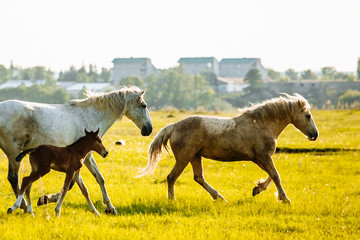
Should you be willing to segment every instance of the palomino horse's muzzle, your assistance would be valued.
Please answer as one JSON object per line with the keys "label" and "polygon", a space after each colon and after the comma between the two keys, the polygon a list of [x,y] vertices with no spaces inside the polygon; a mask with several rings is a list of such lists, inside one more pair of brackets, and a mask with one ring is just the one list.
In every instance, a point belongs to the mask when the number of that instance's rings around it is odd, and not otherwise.
{"label": "palomino horse's muzzle", "polygon": [[141,130],[141,134],[144,136],[148,136],[152,133],[153,127],[150,123],[149,125],[145,125]]}
{"label": "palomino horse's muzzle", "polygon": [[308,139],[311,141],[315,141],[317,138],[319,134],[318,131],[313,131],[315,132],[310,132],[308,135]]}

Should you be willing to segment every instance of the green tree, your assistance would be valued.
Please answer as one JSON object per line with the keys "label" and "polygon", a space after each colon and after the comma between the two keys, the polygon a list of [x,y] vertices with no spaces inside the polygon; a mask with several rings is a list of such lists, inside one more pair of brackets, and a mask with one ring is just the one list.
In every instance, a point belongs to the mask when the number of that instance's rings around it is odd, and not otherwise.
{"label": "green tree", "polygon": [[314,80],[318,79],[317,75],[314,73],[309,69],[301,73],[301,79],[306,80]]}
{"label": "green tree", "polygon": [[359,79],[360,81],[360,57],[358,58],[357,67],[357,79]]}
{"label": "green tree", "polygon": [[102,68],[101,72],[100,77],[103,82],[109,82],[110,80],[110,71],[106,68]]}
{"label": "green tree", "polygon": [[66,71],[60,75],[58,81],[65,81],[72,82],[76,81],[78,73],[78,72],[74,66],[71,66],[69,70],[67,71]]}
{"label": "green tree", "polygon": [[263,83],[262,77],[258,69],[252,69],[248,71],[248,72],[245,76],[244,81],[250,84],[249,91],[257,90],[262,87],[262,83]]}
{"label": "green tree", "polygon": [[287,76],[292,80],[296,80],[298,79],[298,75],[295,71],[294,69],[289,68],[289,69],[285,71],[285,75]]}
{"label": "green tree", "polygon": [[0,84],[6,82],[10,79],[10,73],[8,69],[3,65],[0,65]]}
{"label": "green tree", "polygon": [[267,69],[268,73],[268,76],[272,79],[276,81],[281,81],[281,73],[276,71],[272,69]]}
{"label": "green tree", "polygon": [[144,89],[144,83],[139,77],[135,76],[129,76],[124,78],[123,78],[121,82],[122,85],[125,86],[136,86],[141,89]]}
{"label": "green tree", "polygon": [[321,67],[322,74],[321,79],[326,80],[333,80],[335,77],[336,73],[336,69],[333,67],[323,67],[322,69]]}

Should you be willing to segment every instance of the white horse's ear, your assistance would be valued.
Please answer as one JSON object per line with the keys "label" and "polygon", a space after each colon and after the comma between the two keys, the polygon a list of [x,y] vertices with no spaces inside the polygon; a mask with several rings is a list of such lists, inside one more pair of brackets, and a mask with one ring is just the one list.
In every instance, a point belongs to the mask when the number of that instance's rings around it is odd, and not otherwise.
{"label": "white horse's ear", "polygon": [[142,91],[139,95],[139,97],[141,97],[145,94],[146,90],[146,89]]}

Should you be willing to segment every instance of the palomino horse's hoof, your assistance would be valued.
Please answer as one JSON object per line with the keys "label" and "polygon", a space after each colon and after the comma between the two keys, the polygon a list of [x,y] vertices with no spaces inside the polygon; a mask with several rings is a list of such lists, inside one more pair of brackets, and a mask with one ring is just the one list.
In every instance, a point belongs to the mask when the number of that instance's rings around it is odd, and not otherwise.
{"label": "palomino horse's hoof", "polygon": [[7,214],[11,214],[13,212],[12,208],[10,208],[7,210]]}
{"label": "palomino horse's hoof", "polygon": [[39,197],[39,199],[37,203],[37,206],[46,205],[49,201],[49,199],[47,195],[42,195],[44,196]]}
{"label": "palomino horse's hoof", "polygon": [[252,192],[252,196],[254,196],[260,193],[260,191],[259,187],[254,187],[253,191]]}
{"label": "palomino horse's hoof", "polygon": [[118,214],[115,208],[106,208],[105,211],[106,214],[111,215],[118,215]]}

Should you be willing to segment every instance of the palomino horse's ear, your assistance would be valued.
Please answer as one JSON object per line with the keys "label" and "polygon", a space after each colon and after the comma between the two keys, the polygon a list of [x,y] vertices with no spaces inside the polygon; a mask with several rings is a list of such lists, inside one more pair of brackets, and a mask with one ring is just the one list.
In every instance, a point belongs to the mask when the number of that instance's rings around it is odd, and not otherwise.
{"label": "palomino horse's ear", "polygon": [[99,132],[99,131],[99,127],[95,133],[97,136]]}

